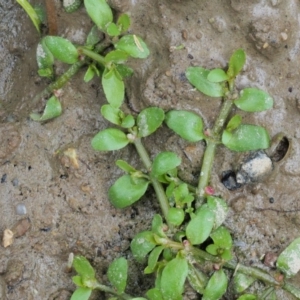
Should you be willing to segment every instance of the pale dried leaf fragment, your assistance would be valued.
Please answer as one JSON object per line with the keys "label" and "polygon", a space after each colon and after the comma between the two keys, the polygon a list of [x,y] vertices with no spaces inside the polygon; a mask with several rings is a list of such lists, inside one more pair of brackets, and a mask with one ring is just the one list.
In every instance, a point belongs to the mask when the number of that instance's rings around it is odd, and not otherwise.
{"label": "pale dried leaf fragment", "polygon": [[69,148],[63,152],[65,156],[67,156],[70,160],[70,161],[74,168],[78,169],[79,167],[79,165],[77,157],[76,149],[72,148]]}
{"label": "pale dried leaf fragment", "polygon": [[3,235],[3,247],[5,248],[9,246],[13,243],[14,237],[14,236],[13,232],[9,229],[5,229]]}

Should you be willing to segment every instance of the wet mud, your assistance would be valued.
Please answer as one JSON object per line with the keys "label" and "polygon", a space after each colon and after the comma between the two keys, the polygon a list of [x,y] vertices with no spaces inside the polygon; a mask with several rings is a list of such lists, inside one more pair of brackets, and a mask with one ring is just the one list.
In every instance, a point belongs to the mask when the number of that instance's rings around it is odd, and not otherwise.
{"label": "wet mud", "polygon": [[[130,260],[131,270],[128,292],[141,296],[150,282],[142,278],[143,268],[134,262],[129,251],[130,241],[137,232],[149,228],[153,214],[159,209],[151,191],[139,202],[130,208],[119,210],[112,207],[107,200],[107,189],[122,172],[115,167],[115,160],[121,158],[136,166],[142,166],[131,147],[112,153],[96,153],[90,146],[91,137],[109,124],[100,116],[99,107],[106,102],[98,78],[89,83],[83,83],[84,71],[78,73],[63,89],[62,101],[64,112],[61,117],[44,124],[31,121],[27,115],[32,109],[42,110],[43,100],[33,106],[32,98],[50,83],[38,77],[35,53],[39,37],[29,19],[14,0],[0,0],[0,205],[1,209],[0,232],[20,226],[20,233],[7,248],[0,246],[0,298],[13,300],[68,299],[75,288],[66,269],[69,252],[85,255],[96,268],[99,280],[104,280],[108,263],[121,254]],[[203,117],[206,127],[212,126],[221,102],[205,96],[194,90],[185,78],[184,72],[188,66],[202,66],[208,68],[225,68],[230,55],[240,47],[247,52],[247,63],[237,82],[237,88],[257,87],[267,91],[274,99],[274,108],[266,113],[242,114],[245,122],[267,127],[272,137],[282,131],[290,143],[288,155],[274,165],[273,171],[261,182],[253,182],[231,192],[221,182],[222,172],[234,168],[240,159],[239,155],[220,147],[214,164],[212,184],[231,206],[225,225],[232,231],[238,257],[244,264],[261,266],[260,258],[267,252],[280,253],[294,238],[299,237],[300,217],[299,183],[300,169],[300,102],[299,98],[300,42],[300,2],[296,0],[219,1],[215,0],[135,0],[127,1],[109,0],[116,12],[128,12],[132,19],[131,31],[141,36],[148,44],[152,54],[146,61],[136,60],[129,62],[136,74],[127,82],[127,105],[134,112],[155,105],[167,110],[172,109],[192,110]],[[183,159],[180,175],[190,183],[196,183],[204,147],[202,144],[190,144],[179,139],[166,128],[162,129],[144,142],[153,157],[161,150],[173,150]],[[72,14],[64,13],[61,1],[56,0],[57,34],[77,43],[82,43],[91,26],[91,21],[85,16],[84,7]],[[295,299],[284,293],[278,293],[278,299]],[[77,155],[77,164],[70,159],[70,151]],[[92,299],[106,299],[103,295],[96,293]],[[61,74],[65,67],[58,65],[56,71]],[[185,299],[197,299],[191,292]],[[300,276],[293,280],[299,284]],[[38,1],[31,1],[35,4],[44,4]]]}

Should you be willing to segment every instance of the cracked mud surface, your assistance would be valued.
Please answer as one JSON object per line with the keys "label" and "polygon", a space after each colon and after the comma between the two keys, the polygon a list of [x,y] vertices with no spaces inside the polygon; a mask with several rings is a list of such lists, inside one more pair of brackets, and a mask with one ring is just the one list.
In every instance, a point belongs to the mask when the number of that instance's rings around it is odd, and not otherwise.
{"label": "cracked mud surface", "polygon": [[[34,123],[27,117],[32,108],[31,99],[48,84],[38,78],[35,52],[39,38],[32,25],[18,4],[11,0],[0,0],[0,179],[0,205],[1,209],[0,232],[12,227],[19,219],[29,218],[31,226],[26,233],[18,238],[7,248],[0,247],[0,299],[24,299],[69,299],[74,287],[66,270],[67,259],[70,252],[84,254],[96,267],[98,279],[102,279],[110,261],[121,254],[129,259],[131,266],[129,292],[140,295],[147,289],[149,282],[141,279],[143,269],[131,259],[129,248],[130,241],[137,232],[149,228],[152,216],[159,210],[150,192],[133,207],[123,210],[114,209],[107,200],[107,189],[122,172],[115,167],[114,160],[121,158],[137,166],[141,165],[131,147],[112,153],[96,153],[90,146],[91,137],[108,124],[100,117],[99,108],[105,101],[98,80],[85,84],[82,79],[85,72],[79,72],[63,90],[62,102],[64,110],[63,116],[45,124]],[[260,256],[269,251],[280,253],[294,238],[299,237],[300,215],[299,185],[300,167],[300,111],[299,80],[300,2],[296,0],[219,1],[215,0],[151,0],[126,1],[110,0],[111,5],[118,11],[128,11],[133,19],[131,30],[146,41],[152,53],[146,61],[136,60],[130,62],[136,73],[128,82],[127,103],[134,113],[145,107],[156,105],[164,109],[183,109],[195,111],[202,116],[207,127],[212,126],[221,101],[207,97],[194,90],[186,80],[184,73],[188,66],[202,66],[208,68],[224,68],[234,49],[243,48],[247,54],[247,63],[236,84],[239,89],[250,86],[266,90],[274,99],[274,108],[267,112],[244,115],[244,121],[265,126],[272,136],[283,131],[290,141],[291,147],[288,157],[277,164],[271,176],[261,183],[252,184],[235,191],[227,191],[220,181],[221,174],[235,165],[239,157],[223,148],[219,148],[214,166],[212,182],[216,189],[229,203],[230,209],[226,224],[232,231],[239,258],[245,263],[260,266]],[[196,183],[203,150],[203,144],[190,144],[179,139],[163,127],[151,138],[144,142],[152,157],[162,150],[172,150],[182,158],[181,176],[190,183]],[[58,34],[78,43],[82,42],[91,25],[82,8],[73,14],[63,12],[60,1],[55,1],[58,17]],[[65,152],[75,148],[78,158],[78,167],[74,166]],[[24,204],[27,211],[22,217],[16,213],[17,204]],[[282,292],[278,299],[294,299]],[[95,294],[93,299],[104,299],[103,295]],[[191,292],[185,299],[196,299]],[[185,46],[180,50],[174,49],[181,45]],[[42,101],[36,108],[43,108]],[[61,65],[56,71],[62,72]],[[299,283],[299,275],[294,281]]]}

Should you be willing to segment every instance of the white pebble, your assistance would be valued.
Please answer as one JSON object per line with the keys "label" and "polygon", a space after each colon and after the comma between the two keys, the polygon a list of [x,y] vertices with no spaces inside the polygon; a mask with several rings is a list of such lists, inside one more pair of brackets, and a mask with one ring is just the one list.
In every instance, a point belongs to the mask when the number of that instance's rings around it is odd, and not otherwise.
{"label": "white pebble", "polygon": [[18,204],[16,207],[16,214],[20,215],[24,215],[27,214],[27,210],[25,205],[23,204]]}

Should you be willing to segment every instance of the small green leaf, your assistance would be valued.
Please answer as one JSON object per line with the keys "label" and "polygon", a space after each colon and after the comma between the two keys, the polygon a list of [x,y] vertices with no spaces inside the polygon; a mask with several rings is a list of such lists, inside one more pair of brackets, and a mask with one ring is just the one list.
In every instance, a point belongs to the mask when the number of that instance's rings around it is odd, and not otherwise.
{"label": "small green leaf", "polygon": [[164,174],[180,165],[181,161],[181,159],[174,153],[169,151],[165,151],[160,153],[154,158],[152,166],[151,174],[156,177],[160,175]]}
{"label": "small green leaf", "polygon": [[51,68],[47,68],[45,69],[39,69],[38,72],[39,76],[48,78],[52,78],[53,74],[53,69]]}
{"label": "small green leaf", "polygon": [[139,37],[135,35],[125,35],[115,44],[115,48],[118,49],[122,50],[129,54],[131,56],[135,58],[146,58],[148,57],[150,53],[148,48],[144,41]]}
{"label": "small green leaf", "polygon": [[92,47],[101,41],[101,34],[97,26],[93,26],[88,35],[86,41],[86,46],[92,46]]}
{"label": "small green leaf", "polygon": [[122,121],[120,115],[121,117],[122,112],[121,110],[112,106],[108,104],[106,104],[101,107],[101,113],[104,118],[114,124],[119,125],[120,125]]}
{"label": "small green leaf", "polygon": [[255,295],[251,294],[246,294],[241,296],[236,300],[258,300],[258,299]]}
{"label": "small green leaf", "polygon": [[209,280],[203,294],[202,300],[217,300],[221,298],[223,296],[227,289],[228,280],[223,270],[219,270],[214,272],[214,273]]}
{"label": "small green leaf", "polygon": [[153,235],[154,234],[150,231],[143,231],[135,236],[132,241],[131,244],[131,250],[134,257],[138,262],[143,262],[145,259],[147,255],[156,245]]}
{"label": "small green leaf", "polygon": [[125,116],[125,118],[123,118],[121,123],[120,126],[124,128],[132,128],[135,124],[135,120],[133,116],[132,115],[129,115]]}
{"label": "small green leaf", "polygon": [[117,25],[116,24],[112,22],[113,23],[109,23],[106,28],[107,34],[112,37],[114,37],[120,35],[121,32],[120,31]]}
{"label": "small green leaf", "polygon": [[[54,58],[52,54],[45,44],[45,40],[43,38],[39,44],[38,44],[36,53],[36,57],[39,70],[39,74],[42,70],[44,70],[42,74],[48,76],[43,76],[45,77],[49,77],[53,75],[53,68]],[[48,69],[47,73],[44,72]]]}
{"label": "small green leaf", "polygon": [[41,22],[36,12],[29,2],[26,0],[17,0],[17,1],[22,7],[26,12],[28,16],[29,16],[37,31],[40,33],[40,28]]}
{"label": "small green leaf", "polygon": [[188,239],[192,245],[195,245],[203,243],[209,236],[212,230],[214,224],[215,216],[211,209],[207,207],[202,206],[198,213],[197,214],[188,224],[186,230],[186,234]]}
{"label": "small green leaf", "polygon": [[208,196],[207,199],[207,203],[210,209],[214,212],[215,216],[215,218],[214,229],[218,228],[225,220],[227,215],[228,210],[228,206],[225,200],[222,199],[217,197],[212,196]]}
{"label": "small green leaf", "polygon": [[140,112],[137,118],[138,136],[141,137],[145,137],[151,134],[157,130],[161,125],[165,117],[164,111],[161,108],[157,107],[150,107],[145,109]]}
{"label": "small green leaf", "polygon": [[128,58],[128,54],[125,52],[121,50],[112,50],[114,51],[110,51],[105,57],[105,61],[108,62],[113,62],[117,64],[124,63]]}
{"label": "small green leaf", "polygon": [[227,261],[231,260],[233,256],[232,255],[231,250],[227,249],[221,249],[221,254],[218,255],[223,259],[221,260]]}
{"label": "small green leaf", "polygon": [[95,24],[103,31],[105,31],[106,27],[106,25],[112,22],[113,20],[113,15],[112,11],[110,7],[107,3],[106,0],[84,0],[84,4],[87,12],[90,17]]}
{"label": "small green leaf", "polygon": [[174,258],[174,254],[170,248],[165,248],[167,249],[164,249],[163,253],[163,257],[166,261],[170,261]]}
{"label": "small green leaf", "polygon": [[164,300],[161,292],[158,288],[154,288],[149,290],[148,290],[146,294],[146,295],[149,299],[150,300]]}
{"label": "small green leaf", "polygon": [[121,76],[116,69],[116,68],[112,67],[111,70],[109,70],[105,69],[102,76],[102,84],[105,95],[107,100],[110,105],[116,108],[119,108],[122,104],[125,94],[125,90],[124,83],[120,78]]}
{"label": "small green leaf", "polygon": [[186,259],[177,255],[177,257],[168,262],[166,266],[163,270],[161,280],[161,291],[164,299],[181,300],[185,281],[188,274],[188,264]]}
{"label": "small green leaf", "polygon": [[108,196],[111,203],[117,208],[124,208],[131,205],[140,199],[145,193],[148,187],[149,182],[143,178],[137,178],[133,181],[130,175],[124,175],[118,179],[109,189]]}
{"label": "small green leaf", "polygon": [[212,255],[216,256],[217,254],[218,256],[218,251],[219,247],[218,246],[214,244],[211,244],[207,246],[205,250]]}
{"label": "small green leaf", "polygon": [[224,130],[222,136],[222,142],[225,146],[231,150],[240,152],[245,151],[257,150],[262,149],[267,149],[270,145],[270,138],[268,133],[265,128],[259,126],[253,125],[240,125],[237,129],[232,132],[228,132],[227,130]]}
{"label": "small green leaf", "polygon": [[200,294],[203,294],[205,287],[206,286],[208,281],[208,277],[201,271],[194,267],[194,265],[190,264],[189,263],[189,267],[188,280],[190,284],[193,288],[196,291]]}
{"label": "small green leaf", "polygon": [[234,100],[234,104],[240,109],[249,112],[257,112],[267,110],[273,107],[273,100],[271,96],[267,93],[261,90],[254,88],[245,88],[247,89],[243,89],[240,93],[240,97],[236,100]]}
{"label": "small green leaf", "polygon": [[52,119],[61,115],[62,111],[62,109],[60,101],[54,96],[53,96],[47,101],[45,109],[42,115],[34,113],[30,114],[31,119],[35,121],[46,121]]}
{"label": "small green leaf", "polygon": [[131,173],[133,173],[137,171],[137,170],[126,162],[127,161],[121,160],[117,160],[116,163],[117,166],[124,171],[130,174]]}
{"label": "small green leaf", "polygon": [[152,232],[158,236],[163,238],[167,236],[166,235],[163,229],[164,226],[162,218],[159,214],[155,214],[152,221]]}
{"label": "small green leaf", "polygon": [[295,275],[299,272],[300,268],[300,238],[296,238],[279,256],[276,265],[279,270],[284,273],[287,277],[291,277]]}
{"label": "small green leaf", "polygon": [[130,77],[134,73],[133,69],[125,65],[121,64],[117,64],[116,67],[117,71],[118,71],[122,78]]}
{"label": "small green leaf", "polygon": [[113,287],[117,290],[117,292],[121,294],[125,291],[127,280],[128,264],[126,259],[122,257],[121,258],[115,259],[109,266],[107,273],[108,278]]}
{"label": "small green leaf", "polygon": [[84,76],[84,82],[88,82],[93,79],[94,75],[95,75],[94,68],[90,65],[87,70]]}
{"label": "small green leaf", "polygon": [[109,128],[102,131],[95,135],[91,142],[91,144],[94,150],[101,151],[111,151],[120,149],[125,147],[129,142],[129,141],[125,133],[118,129],[113,128]]}
{"label": "small green leaf", "polygon": [[70,41],[61,37],[55,36],[46,36],[44,39],[45,44],[54,57],[59,60],[65,63],[69,64],[73,64],[77,62],[78,60],[78,56],[79,56],[76,48]]}
{"label": "small green leaf", "polygon": [[208,75],[211,71],[200,67],[189,67],[186,72],[186,76],[190,83],[194,86],[200,91],[204,94],[211,97],[222,97],[224,94],[223,88],[221,84],[212,82],[207,79]]}
{"label": "small green leaf", "polygon": [[144,273],[146,274],[150,274],[154,272],[155,270],[156,265],[159,258],[159,257],[164,249],[164,246],[157,246],[159,247],[155,247],[150,254],[148,260],[148,266],[145,268]]}
{"label": "small green leaf", "polygon": [[128,30],[130,26],[130,18],[127,14],[123,14],[121,15],[120,15],[118,19],[117,24],[118,25],[120,30],[122,33]]}
{"label": "small green leaf", "polygon": [[243,292],[249,287],[256,281],[256,279],[248,275],[244,274],[238,271],[234,277],[233,284],[234,282],[234,289],[237,293],[241,293]]}
{"label": "small green leaf", "polygon": [[228,76],[225,72],[224,70],[220,69],[214,69],[210,71],[207,77],[208,80],[212,82],[219,83],[217,82],[222,82],[228,80],[229,77]]}
{"label": "small green leaf", "polygon": [[242,117],[239,115],[234,115],[230,120],[227,125],[226,128],[226,129],[228,132],[232,132],[234,130],[239,127],[242,121]]}
{"label": "small green leaf", "polygon": [[186,111],[181,111],[171,110],[166,115],[165,121],[168,127],[184,139],[191,142],[196,142],[201,140],[204,138],[203,129],[203,122],[201,118],[196,114],[192,112]]}
{"label": "small green leaf", "polygon": [[70,300],[88,300],[92,292],[92,289],[84,287],[80,287],[76,289],[72,295]]}
{"label": "small green leaf", "polygon": [[214,244],[224,249],[231,249],[232,247],[232,239],[229,231],[224,226],[220,226],[210,234],[210,236],[214,242]]}
{"label": "small green leaf", "polygon": [[73,276],[72,279],[73,283],[78,286],[81,287],[83,287],[82,278],[81,276]]}
{"label": "small green leaf", "polygon": [[95,277],[95,271],[89,262],[85,257],[81,256],[75,256],[73,262],[73,266],[77,273],[86,279],[94,279]]}
{"label": "small green leaf", "polygon": [[169,223],[175,226],[177,226],[181,225],[184,220],[185,214],[182,208],[171,207],[168,212],[166,219],[167,219]]}
{"label": "small green leaf", "polygon": [[245,52],[241,49],[239,49],[235,51],[231,57],[229,63],[229,67],[227,73],[229,77],[233,79],[234,78],[239,74],[242,69],[244,65],[246,60],[246,56]]}

